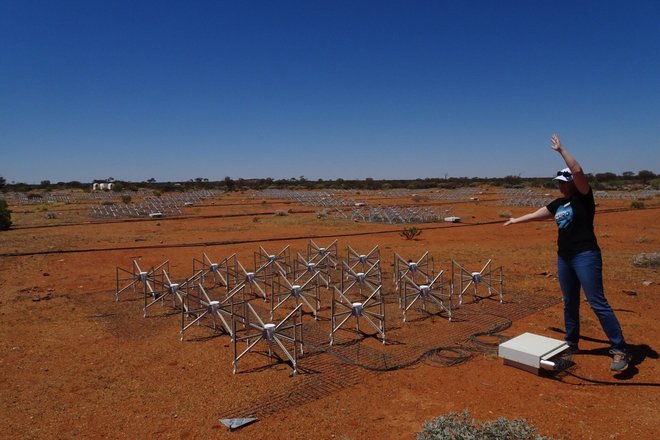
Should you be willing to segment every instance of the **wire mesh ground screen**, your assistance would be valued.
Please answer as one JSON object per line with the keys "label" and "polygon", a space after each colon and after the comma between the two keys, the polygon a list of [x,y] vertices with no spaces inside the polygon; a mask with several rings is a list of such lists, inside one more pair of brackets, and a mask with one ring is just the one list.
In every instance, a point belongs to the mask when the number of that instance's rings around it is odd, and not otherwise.
{"label": "wire mesh ground screen", "polygon": [[300,374],[293,376],[290,384],[285,385],[282,389],[253,401],[240,400],[231,402],[219,414],[220,419],[252,417],[262,418],[274,415],[280,411],[304,404],[313,400],[325,398],[335,392],[357,384],[366,375],[409,367],[421,362],[430,362],[439,366],[448,367],[468,360],[474,353],[483,352],[494,353],[502,340],[496,333],[509,327],[511,322],[561,302],[560,298],[508,292],[504,303],[488,298],[466,304],[454,310],[451,322],[440,314],[420,311],[405,322],[397,318],[401,312],[395,295],[387,295],[386,312],[390,317],[387,323],[385,344],[369,327],[361,325],[359,332],[355,327],[348,327],[337,333],[334,343],[329,345],[330,317],[321,312],[316,321],[308,321],[304,323],[305,355],[298,360]]}

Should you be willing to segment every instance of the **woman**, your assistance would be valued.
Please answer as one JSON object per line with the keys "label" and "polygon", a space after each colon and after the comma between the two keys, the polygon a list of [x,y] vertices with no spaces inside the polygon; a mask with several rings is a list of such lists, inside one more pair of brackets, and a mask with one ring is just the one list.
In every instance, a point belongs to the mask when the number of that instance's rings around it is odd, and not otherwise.
{"label": "woman", "polygon": [[558,226],[558,248],[557,271],[564,302],[565,339],[569,346],[568,353],[577,353],[580,333],[579,324],[580,289],[583,289],[588,300],[611,344],[610,353],[614,356],[610,369],[617,372],[624,371],[628,366],[629,357],[620,325],[604,294],[602,279],[602,258],[594,232],[593,224],[595,212],[595,204],[592,190],[579,163],[562,145],[558,136],[554,134],[551,136],[552,148],[560,154],[568,167],[558,172],[554,180],[558,183],[562,196],[534,212],[515,218],[510,218],[504,225],[554,218]]}

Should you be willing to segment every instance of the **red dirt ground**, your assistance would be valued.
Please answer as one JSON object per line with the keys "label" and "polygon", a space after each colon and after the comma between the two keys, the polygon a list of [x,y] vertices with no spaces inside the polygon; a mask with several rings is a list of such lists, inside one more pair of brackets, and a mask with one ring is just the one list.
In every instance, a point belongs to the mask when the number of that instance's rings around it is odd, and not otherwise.
{"label": "red dirt ground", "polygon": [[[162,314],[142,319],[140,302],[125,298],[115,303],[116,267],[129,269],[135,258],[147,267],[169,260],[171,271],[180,280],[191,274],[193,258],[201,258],[202,251],[219,260],[235,253],[247,267],[260,245],[275,253],[288,244],[293,252],[306,250],[309,238],[323,246],[337,239],[340,256],[348,246],[366,253],[379,244],[384,274],[393,272],[393,254],[419,256],[427,251],[434,257],[436,270],[449,271],[452,258],[478,271],[487,259],[504,268],[506,293],[521,298],[560,296],[555,275],[555,225],[549,222],[502,227],[504,210],[519,215],[532,209],[498,206],[494,196],[475,201],[425,201],[432,206],[452,207],[463,223],[418,224],[423,233],[414,241],[400,237],[401,225],[384,225],[316,218],[315,209],[284,201],[263,200],[236,192],[190,208],[185,217],[142,221],[91,221],[87,205],[64,205],[49,210],[58,212],[55,219],[47,219],[32,206],[12,206],[14,229],[0,233],[0,338],[2,346],[0,389],[4,438],[28,439],[93,438],[213,438],[332,439],[413,438],[427,419],[468,408],[477,420],[525,418],[545,435],[568,439],[617,438],[656,439],[660,433],[660,394],[658,270],[632,266],[632,255],[659,250],[658,199],[646,201],[646,209],[629,210],[630,200],[601,200],[595,226],[603,253],[606,294],[616,312],[635,357],[627,373],[612,375],[604,334],[586,302],[582,308],[583,353],[573,356],[569,374],[539,376],[507,366],[493,353],[480,353],[453,368],[426,361],[396,371],[378,372],[338,365],[335,371],[350,370],[351,380],[321,397],[282,409],[232,433],[217,421],[221,415],[251,403],[256,404],[301,382],[323,380],[306,371],[290,378],[287,364],[271,364],[265,356],[249,355],[241,360],[238,375],[231,374],[232,346],[227,336],[179,342],[179,316]],[[562,340],[562,307],[561,302],[518,319],[501,334],[510,338],[528,331]],[[430,320],[406,323],[406,333],[430,324],[442,330],[456,324],[434,316]],[[362,194],[370,203],[420,205],[410,199],[388,200]],[[293,209],[287,217],[272,215],[278,209]],[[388,317],[392,325],[402,328],[400,316]],[[362,344],[387,348],[367,338]],[[386,295],[395,295],[391,282],[385,288]]]}

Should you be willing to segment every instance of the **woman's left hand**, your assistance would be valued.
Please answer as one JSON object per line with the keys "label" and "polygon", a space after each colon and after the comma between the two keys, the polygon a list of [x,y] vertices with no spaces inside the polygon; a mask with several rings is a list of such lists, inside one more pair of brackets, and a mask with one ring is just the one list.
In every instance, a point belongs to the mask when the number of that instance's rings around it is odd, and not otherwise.
{"label": "woman's left hand", "polygon": [[556,134],[552,134],[551,137],[551,141],[552,143],[551,148],[556,151],[561,151],[562,147],[560,139],[558,135]]}

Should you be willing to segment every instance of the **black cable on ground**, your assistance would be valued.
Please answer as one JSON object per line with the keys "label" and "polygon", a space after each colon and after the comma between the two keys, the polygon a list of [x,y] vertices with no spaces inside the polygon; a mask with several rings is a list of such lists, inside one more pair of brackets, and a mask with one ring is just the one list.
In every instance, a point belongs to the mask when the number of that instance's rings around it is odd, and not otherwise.
{"label": "black cable on ground", "polygon": [[[399,233],[401,229],[389,230],[359,232],[344,234],[329,234],[312,236],[280,237],[276,237],[268,239],[248,240],[234,240],[207,242],[194,242],[170,244],[147,245],[141,246],[128,246],[108,248],[65,249],[28,252],[0,253],[0,257],[16,257],[40,255],[97,252],[149,249],[180,248],[195,247],[221,246],[262,242],[271,242],[289,240],[316,239],[325,238],[337,238],[357,236],[376,235],[383,235],[395,233]],[[458,223],[446,224],[421,228],[423,230],[450,229],[450,228],[483,226],[503,223],[502,219],[492,221],[469,223]],[[629,211],[633,208],[612,208],[614,209],[599,211],[599,213],[612,213]],[[654,206],[643,209],[660,209],[660,206]],[[190,219],[191,217],[183,218],[171,218],[168,220],[186,219]],[[238,214],[232,216],[238,216],[255,215],[255,214]],[[65,226],[70,225],[51,225],[48,227]],[[134,220],[126,219],[126,221],[142,221],[142,219]],[[144,219],[144,221],[153,221],[153,219]],[[89,224],[100,224],[98,223],[86,223]]]}
{"label": "black cable on ground", "polygon": [[[441,346],[427,350],[419,356],[411,361],[385,367],[376,367],[355,361],[345,356],[330,350],[324,350],[325,353],[337,358],[343,362],[363,368],[370,371],[386,372],[398,370],[411,367],[420,363],[426,360],[444,367],[451,367],[464,363],[473,357],[472,353],[497,353],[499,343],[492,343],[479,340],[480,337],[495,337],[502,341],[508,340],[507,336],[499,335],[498,333],[507,329],[512,325],[512,320],[508,317],[486,312],[469,310],[475,314],[489,315],[506,320],[504,322],[496,325],[490,329],[473,333],[468,339],[470,343],[448,346]],[[452,353],[456,356],[441,354],[444,352]]]}

